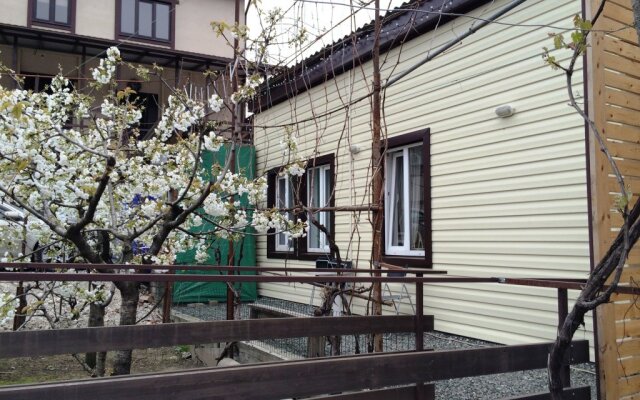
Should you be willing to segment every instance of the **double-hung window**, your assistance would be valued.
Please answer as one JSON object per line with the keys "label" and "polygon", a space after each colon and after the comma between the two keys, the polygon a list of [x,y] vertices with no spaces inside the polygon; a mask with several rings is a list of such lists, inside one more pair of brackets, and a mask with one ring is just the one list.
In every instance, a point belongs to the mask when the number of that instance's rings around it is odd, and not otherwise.
{"label": "double-hung window", "polygon": [[393,255],[404,255],[417,256],[424,255],[424,241],[423,237],[424,225],[424,198],[422,146],[418,145],[406,146],[390,151],[387,156],[386,202],[387,206],[385,219],[387,223],[386,236],[386,254]]}
{"label": "double-hung window", "polygon": [[431,232],[430,209],[431,205],[429,156],[429,129],[386,139],[384,147],[385,172],[384,221],[384,247],[385,259],[392,264],[402,265],[427,266],[431,259]]}
{"label": "double-hung window", "polygon": [[32,10],[31,19],[31,23],[57,26],[63,28],[70,28],[72,21],[72,2],[75,0],[32,0],[31,6]]}
{"label": "double-hung window", "polygon": [[[268,207],[275,207],[288,221],[306,220],[308,227],[306,236],[293,239],[287,231],[280,232],[273,230],[267,235],[267,257],[315,261],[322,255],[332,255],[327,234],[331,235],[334,231],[334,211],[317,210],[335,206],[334,186],[334,154],[327,154],[308,160],[305,173],[300,177],[283,174],[285,167],[275,168],[269,171],[267,175],[268,184],[267,199]],[[311,208],[306,212],[295,212],[291,210],[297,205]],[[314,219],[322,228],[313,223]]]}
{"label": "double-hung window", "polygon": [[[276,207],[281,210],[291,209],[293,206],[293,193],[291,180],[289,175],[279,176],[276,179]],[[276,233],[275,242],[275,251],[287,252],[292,251],[293,242],[291,237],[287,231],[283,231]],[[293,220],[293,213],[290,211],[280,211],[286,218],[288,220]]]}
{"label": "double-hung window", "polygon": [[[307,206],[311,208],[323,208],[329,206],[330,202],[332,189],[331,180],[332,174],[330,165],[322,165],[317,167],[309,168],[306,173],[308,201]],[[319,229],[312,221],[314,219],[328,230],[330,230],[330,220],[331,214],[327,211],[319,211],[314,213],[310,213],[308,217],[308,222],[309,228],[307,240],[307,251],[317,253],[325,253],[329,252],[329,246],[326,234]]]}
{"label": "double-hung window", "polygon": [[157,41],[170,42],[172,38],[171,37],[173,13],[172,8],[173,2],[169,1],[166,2],[153,0],[118,0],[120,3],[120,35],[124,37],[132,37]]}

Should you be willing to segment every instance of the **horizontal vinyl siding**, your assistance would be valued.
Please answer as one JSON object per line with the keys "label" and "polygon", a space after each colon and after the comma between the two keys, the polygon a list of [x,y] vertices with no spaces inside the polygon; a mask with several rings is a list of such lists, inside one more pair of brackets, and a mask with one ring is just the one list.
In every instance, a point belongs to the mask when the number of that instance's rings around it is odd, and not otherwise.
{"label": "horizontal vinyl siding", "polygon": [[[545,66],[540,58],[542,47],[550,45],[548,33],[557,29],[545,27],[520,27],[494,24],[484,28],[386,90],[384,106],[384,130],[391,137],[429,127],[431,131],[432,216],[434,269],[446,270],[450,275],[573,278],[585,278],[589,267],[588,223],[583,122],[568,105],[565,81],[562,75]],[[305,155],[336,153],[336,206],[370,204],[371,148],[370,102],[368,98],[348,108],[334,111],[349,100],[366,95],[372,80],[369,63],[257,115],[255,138],[259,165],[266,169],[284,164],[279,145],[284,129],[263,127],[304,120],[333,111],[330,115],[297,125],[300,151]],[[425,311],[435,316],[436,329],[503,343],[525,343],[553,338],[557,322],[556,290],[491,284],[442,284],[425,286]],[[461,17],[431,33],[421,36],[384,55],[383,78],[404,70],[422,59],[429,49],[434,49],[466,31],[474,20]],[[372,235],[367,213],[336,213],[336,239],[343,255],[357,260],[358,268],[368,268]],[[506,23],[571,27],[573,16],[581,10],[579,0],[527,1],[501,21]],[[259,293],[294,301],[309,302],[309,286],[262,284]],[[266,258],[265,239],[258,240],[258,263],[267,266],[281,266],[283,261]],[[511,103],[518,112],[513,116],[502,120],[494,115],[495,107]],[[484,17],[509,3],[499,0],[470,14]],[[583,93],[581,72],[575,72],[575,91]],[[288,266],[309,266],[313,263],[288,260]],[[362,151],[352,155],[348,151],[351,144],[358,145]],[[402,302],[401,311],[411,313],[409,302]],[[591,337],[592,326],[588,324],[583,336]],[[407,286],[411,294],[416,293],[412,285]]]}

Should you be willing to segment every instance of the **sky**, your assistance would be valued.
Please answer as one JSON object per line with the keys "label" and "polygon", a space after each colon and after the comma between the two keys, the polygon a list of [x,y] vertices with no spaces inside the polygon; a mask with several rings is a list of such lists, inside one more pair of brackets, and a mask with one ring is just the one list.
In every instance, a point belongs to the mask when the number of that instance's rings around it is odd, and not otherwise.
{"label": "sky", "polygon": [[[276,45],[272,45],[269,52],[270,58],[267,62],[274,64],[282,64],[291,65],[314,53],[323,47],[344,37],[354,30],[372,21],[374,17],[374,4],[372,0],[361,1],[357,0],[261,0],[260,7],[264,10],[271,10],[278,7],[284,11],[283,24],[279,31],[283,35]],[[261,30],[260,18],[254,7],[250,7],[247,19],[250,37],[255,37]],[[308,33],[306,42],[300,47],[293,46],[283,43],[286,36],[290,37],[298,31],[300,26],[304,26]],[[384,15],[388,9],[394,8],[402,4],[404,0],[380,0],[381,14]]]}

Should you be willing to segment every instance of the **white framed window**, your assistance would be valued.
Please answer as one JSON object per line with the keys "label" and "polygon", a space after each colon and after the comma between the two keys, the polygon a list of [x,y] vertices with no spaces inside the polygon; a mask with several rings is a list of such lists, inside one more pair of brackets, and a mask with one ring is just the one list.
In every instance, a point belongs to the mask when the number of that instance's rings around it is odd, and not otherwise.
{"label": "white framed window", "polygon": [[[307,177],[307,189],[308,199],[307,206],[313,208],[318,208],[330,206],[331,190],[331,170],[330,165],[321,165],[321,166],[310,168],[306,171]],[[309,221],[309,229],[307,237],[307,251],[315,253],[328,253],[330,249],[326,234],[311,222],[311,214],[308,219]],[[313,212],[313,217],[323,226],[330,230],[330,221],[331,215],[329,211]]]}
{"label": "white framed window", "polygon": [[[293,190],[290,178],[287,174],[286,176],[278,176],[276,179],[276,191],[275,195],[276,207],[280,209],[291,209],[293,206]],[[275,250],[287,252],[293,250],[293,240],[287,231],[283,232],[277,232],[275,239]],[[294,214],[290,211],[281,211],[281,214],[285,216],[288,220],[292,220]]]}
{"label": "white framed window", "polygon": [[418,143],[406,146],[394,148],[388,151],[385,162],[385,254],[390,255],[415,256],[425,256],[424,231],[425,227],[424,204],[424,191],[422,143]]}

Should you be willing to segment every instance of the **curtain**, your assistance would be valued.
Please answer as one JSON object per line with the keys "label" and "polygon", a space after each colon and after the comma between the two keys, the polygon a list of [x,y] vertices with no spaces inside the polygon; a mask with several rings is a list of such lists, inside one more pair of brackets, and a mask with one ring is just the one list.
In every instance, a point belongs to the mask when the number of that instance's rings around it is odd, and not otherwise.
{"label": "curtain", "polygon": [[409,148],[409,183],[410,193],[409,204],[410,213],[409,217],[410,235],[410,250],[424,250],[424,243],[422,235],[424,224],[424,187],[422,173],[423,169],[422,150],[421,146]]}

